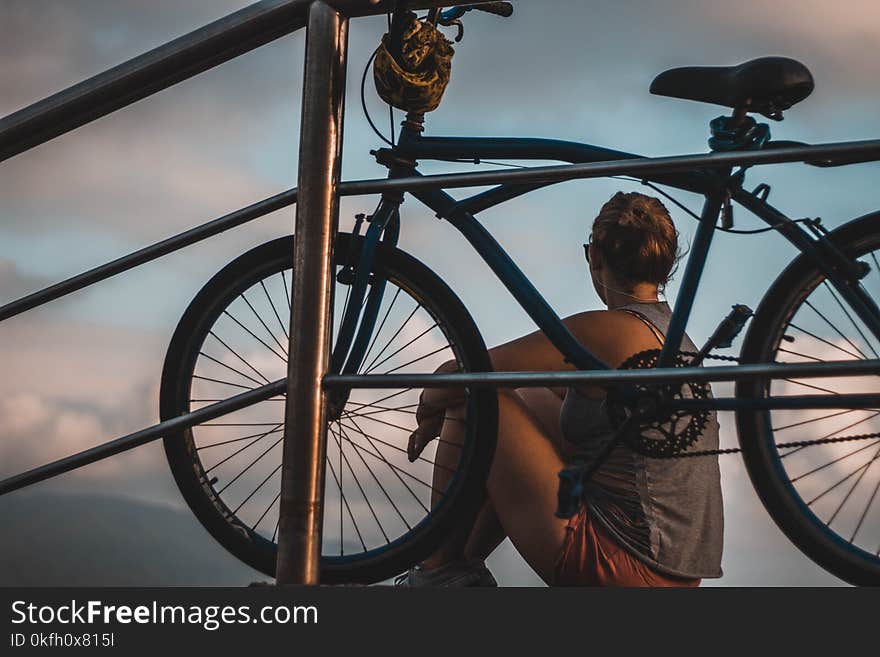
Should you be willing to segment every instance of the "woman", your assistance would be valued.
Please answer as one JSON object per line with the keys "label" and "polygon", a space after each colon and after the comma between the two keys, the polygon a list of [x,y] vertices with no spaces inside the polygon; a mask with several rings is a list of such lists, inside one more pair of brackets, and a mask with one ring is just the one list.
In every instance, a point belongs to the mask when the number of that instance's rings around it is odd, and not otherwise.
{"label": "woman", "polygon": [[[400,584],[415,586],[453,586],[496,585],[483,561],[507,537],[546,584],[601,586],[698,586],[702,578],[720,577],[723,519],[718,456],[681,459],[651,459],[620,443],[588,483],[584,504],[571,520],[556,518],[558,474],[584,447],[612,430],[603,405],[604,389],[593,387],[499,389],[498,441],[487,483],[488,497],[474,525],[452,534],[434,554],[399,579]],[[668,304],[658,298],[678,259],[678,232],[661,201],[638,193],[618,193],[604,205],[594,222],[586,252],[592,283],[608,310],[577,313],[563,320],[571,332],[604,363],[617,367],[634,353],[661,347],[671,314]],[[460,391],[430,387],[423,392],[417,416],[418,427],[409,440],[409,459],[415,460],[429,441],[440,435],[437,460],[461,441],[463,409]],[[572,370],[540,330],[489,350],[495,371]],[[693,449],[713,449],[718,447],[718,425],[713,412]],[[697,351],[686,335],[681,350]],[[455,363],[447,363],[437,371],[452,371]]]}

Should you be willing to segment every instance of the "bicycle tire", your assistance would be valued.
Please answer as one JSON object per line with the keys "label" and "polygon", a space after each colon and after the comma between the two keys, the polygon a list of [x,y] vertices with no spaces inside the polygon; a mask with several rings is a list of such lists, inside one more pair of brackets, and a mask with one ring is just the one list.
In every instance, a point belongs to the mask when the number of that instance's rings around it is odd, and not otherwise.
{"label": "bicycle tire", "polygon": [[[771,420],[772,411],[741,409],[736,411],[737,431],[746,467],[752,483],[765,508],[783,533],[807,556],[824,569],[847,582],[857,585],[880,585],[880,557],[854,544],[855,533],[850,541],[830,527],[836,516],[826,522],[809,506],[818,499],[806,501],[793,483],[821,469],[813,470],[792,478],[782,460],[796,450],[780,455]],[[792,336],[785,331],[805,330],[797,326],[792,328],[794,318],[826,278],[807,256],[800,255],[782,272],[762,299],[745,339],[741,354],[742,364],[775,362],[784,338],[790,344]],[[880,248],[880,213],[873,213],[847,223],[829,234],[829,239],[848,256],[861,257]],[[735,392],[737,398],[746,400],[763,398],[769,394],[769,380],[737,381]],[[875,499],[870,497],[865,513]],[[880,514],[874,520],[880,524]]]}
{"label": "bicycle tire", "polygon": [[[321,583],[373,583],[391,577],[429,555],[453,526],[473,521],[479,509],[495,445],[497,425],[497,395],[489,388],[468,388],[466,435],[459,465],[442,502],[407,532],[380,549],[339,556],[321,555]],[[229,263],[202,288],[185,311],[171,339],[164,363],[160,394],[160,414],[163,421],[189,412],[196,362],[214,323],[239,294],[271,275],[292,270],[293,236],[276,239],[255,248]],[[277,550],[274,534],[270,540],[237,517],[214,487],[200,459],[191,429],[164,436],[164,446],[170,469],[185,500],[203,526],[227,550],[242,561],[269,576],[274,576]],[[372,274],[393,283],[408,294],[433,316],[448,339],[462,372],[491,371],[491,362],[484,342],[470,314],[452,290],[424,264],[399,249],[378,244]],[[363,239],[339,232],[335,246],[336,267],[346,264],[357,265]],[[339,489],[344,492],[340,462]],[[340,503],[340,524],[344,521]],[[352,523],[357,523],[349,508]],[[344,454],[342,441],[338,449]]]}

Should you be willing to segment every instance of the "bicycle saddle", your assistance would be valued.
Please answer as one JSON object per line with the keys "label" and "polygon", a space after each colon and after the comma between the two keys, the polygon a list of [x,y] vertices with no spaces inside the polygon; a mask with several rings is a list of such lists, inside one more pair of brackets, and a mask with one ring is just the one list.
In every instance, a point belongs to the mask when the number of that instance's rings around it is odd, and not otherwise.
{"label": "bicycle saddle", "polygon": [[722,67],[683,67],[668,70],[658,75],[651,84],[650,92],[657,95],[700,101],[735,108],[742,108],[778,120],[782,119],[782,112],[809,96],[814,87],[813,78],[807,67],[795,60],[783,57],[761,57],[736,66]]}

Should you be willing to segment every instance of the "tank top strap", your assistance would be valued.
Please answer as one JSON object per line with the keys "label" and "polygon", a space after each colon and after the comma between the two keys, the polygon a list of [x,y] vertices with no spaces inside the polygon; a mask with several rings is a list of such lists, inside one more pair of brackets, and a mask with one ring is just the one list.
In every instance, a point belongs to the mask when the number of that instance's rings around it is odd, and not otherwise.
{"label": "tank top strap", "polygon": [[642,321],[652,332],[657,340],[662,344],[665,340],[665,332],[650,318],[643,312],[628,305],[617,308],[617,310],[623,311],[636,317]]}

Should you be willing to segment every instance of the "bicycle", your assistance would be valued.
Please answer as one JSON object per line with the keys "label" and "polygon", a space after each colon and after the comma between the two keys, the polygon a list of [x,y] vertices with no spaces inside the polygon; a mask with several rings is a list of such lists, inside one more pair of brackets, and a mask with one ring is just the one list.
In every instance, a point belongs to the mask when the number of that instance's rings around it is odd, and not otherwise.
{"label": "bicycle", "polygon": [[[435,463],[437,441],[413,464],[406,457],[406,439],[415,426],[416,390],[345,389],[328,392],[329,428],[322,575],[323,582],[375,582],[391,577],[430,553],[451,528],[471,518],[491,460],[497,423],[497,399],[493,390],[466,386],[465,438],[455,463]],[[739,450],[763,505],[786,535],[809,557],[840,578],[856,584],[880,584],[880,516],[871,526],[865,524],[880,487],[860,486],[880,454],[880,395],[856,377],[839,377],[825,385],[768,377],[737,380],[734,399],[704,400],[703,409],[735,410]],[[746,208],[801,252],[771,285],[754,313],[739,355],[740,364],[815,362],[833,359],[874,361],[880,346],[880,311],[875,300],[880,284],[880,213],[868,214],[828,232],[817,219],[791,219],[768,203],[769,186],[743,189],[747,166],[651,173],[639,182],[703,194],[705,199],[664,347],[652,360],[661,367],[682,364],[676,348],[684,332],[714,231],[751,232],[734,229],[733,204]],[[426,265],[397,248],[404,194],[385,193],[372,215],[357,215],[353,233],[339,232],[335,245],[336,283],[331,374],[403,373],[453,359],[459,372],[488,372],[492,365],[480,331],[457,295]],[[163,365],[160,417],[165,420],[285,376],[294,235],[257,246],[225,266],[196,295],[175,330]],[[270,576],[274,574],[283,420],[283,396],[277,396],[224,418],[165,436],[164,446],[173,475],[187,503],[211,535],[239,559]],[[795,143],[772,141],[768,129],[750,116],[753,112],[775,119],[812,92],[813,79],[804,65],[785,58],[762,58],[734,67],[672,69],[655,78],[651,93],[729,106],[734,112],[711,122],[713,151],[781,148]],[[442,190],[413,189],[409,194],[458,229],[567,361],[580,370],[608,369],[579,342],[475,215],[547,184],[502,184],[459,201]],[[418,161],[552,160],[577,164],[632,159],[637,155],[585,144],[548,139],[423,137],[424,115],[409,113],[402,125],[398,142],[371,152],[393,178],[418,176]],[[428,19],[454,26],[471,6],[430,13]],[[817,166],[838,166],[859,159],[805,162]],[[838,471],[856,461],[860,467],[839,480]],[[701,353],[729,344],[719,337]],[[866,499],[864,508],[846,507],[853,499]],[[726,334],[729,343],[745,321]]]}

